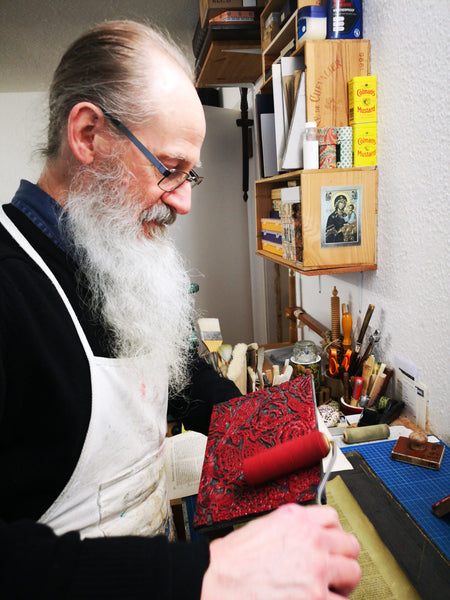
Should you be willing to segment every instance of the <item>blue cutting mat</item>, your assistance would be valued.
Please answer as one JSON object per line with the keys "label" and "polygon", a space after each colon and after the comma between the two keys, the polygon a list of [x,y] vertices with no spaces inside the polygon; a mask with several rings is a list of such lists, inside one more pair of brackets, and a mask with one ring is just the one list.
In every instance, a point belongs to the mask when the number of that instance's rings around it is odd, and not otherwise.
{"label": "blue cutting mat", "polygon": [[391,459],[391,453],[396,441],[385,441],[358,445],[341,448],[342,452],[356,451],[361,454],[376,474],[396,497],[406,510],[446,556],[450,559],[450,513],[443,518],[438,518],[431,512],[431,506],[438,501],[450,494],[450,449],[446,446],[440,470],[437,471],[396,461]]}

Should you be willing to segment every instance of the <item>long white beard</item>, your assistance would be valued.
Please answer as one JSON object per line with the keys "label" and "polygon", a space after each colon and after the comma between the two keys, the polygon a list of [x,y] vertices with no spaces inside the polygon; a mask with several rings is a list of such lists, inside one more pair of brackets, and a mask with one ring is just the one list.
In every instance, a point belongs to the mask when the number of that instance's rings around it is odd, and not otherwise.
{"label": "long white beard", "polygon": [[[123,186],[121,168],[116,161],[112,161],[102,173],[85,168],[73,181],[66,206],[67,216],[64,225],[75,250],[81,271],[86,279],[92,296],[92,307],[111,334],[114,356],[141,358],[142,367],[150,377],[168,373],[170,387],[179,391],[187,382],[187,358],[194,314],[192,296],[189,292],[190,281],[180,255],[168,237],[163,222],[173,222],[174,216],[164,204],[158,204],[141,214],[133,207],[139,206],[139,186]],[[143,220],[155,221],[162,224],[154,227],[151,237],[143,236]]]}

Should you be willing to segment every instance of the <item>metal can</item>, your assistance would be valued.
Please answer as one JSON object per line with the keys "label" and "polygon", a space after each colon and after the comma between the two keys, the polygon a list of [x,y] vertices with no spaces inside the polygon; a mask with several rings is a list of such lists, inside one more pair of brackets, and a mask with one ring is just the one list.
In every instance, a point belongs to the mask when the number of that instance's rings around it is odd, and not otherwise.
{"label": "metal can", "polygon": [[327,39],[363,39],[363,0],[327,0]]}

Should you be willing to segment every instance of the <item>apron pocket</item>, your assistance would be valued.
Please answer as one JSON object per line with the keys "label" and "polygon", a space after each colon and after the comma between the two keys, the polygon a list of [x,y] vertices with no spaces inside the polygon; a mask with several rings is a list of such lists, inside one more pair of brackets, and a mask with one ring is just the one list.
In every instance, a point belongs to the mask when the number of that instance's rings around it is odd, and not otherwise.
{"label": "apron pocket", "polygon": [[163,459],[163,454],[148,457],[120,476],[101,484],[98,490],[99,527],[105,536],[135,535],[150,536],[165,533],[169,514],[168,501]]}

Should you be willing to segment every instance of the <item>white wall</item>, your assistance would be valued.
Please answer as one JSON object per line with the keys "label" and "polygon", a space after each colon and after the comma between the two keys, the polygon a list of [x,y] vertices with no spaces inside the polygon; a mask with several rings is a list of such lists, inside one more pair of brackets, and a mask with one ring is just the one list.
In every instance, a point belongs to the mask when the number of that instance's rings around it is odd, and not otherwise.
{"label": "white wall", "polygon": [[247,205],[244,201],[242,193],[241,131],[235,124],[241,113],[236,110],[205,106],[207,131],[201,154],[201,172],[205,178],[201,185],[193,189],[192,208],[189,215],[179,216],[170,230],[177,246],[186,258],[192,281],[199,284],[200,289],[196,297],[196,305],[204,317],[219,317],[223,340],[232,344],[240,342],[250,343],[254,341],[253,332],[249,242],[247,223]]}
{"label": "white wall", "polygon": [[46,95],[41,92],[33,92],[29,93],[0,93],[0,176],[1,180],[0,203],[9,202],[17,189],[21,178],[36,181],[41,171],[42,161],[37,150],[45,143],[45,131],[47,123],[46,116]]}
{"label": "white wall", "polygon": [[449,290],[449,199],[449,83],[448,33],[450,25],[450,4],[441,0],[431,0],[424,5],[420,0],[404,2],[379,0],[364,3],[364,37],[371,40],[371,72],[378,77],[378,157],[379,179],[378,212],[378,271],[361,274],[314,277],[300,276],[303,308],[330,327],[330,299],[333,286],[337,287],[341,301],[350,303],[354,323],[358,329],[369,303],[376,305],[370,327],[381,329],[382,337],[375,356],[391,367],[397,354],[408,359],[420,368],[420,380],[428,386],[430,402],[429,423],[430,429],[448,443],[450,439],[450,386],[448,351],[450,331]]}

